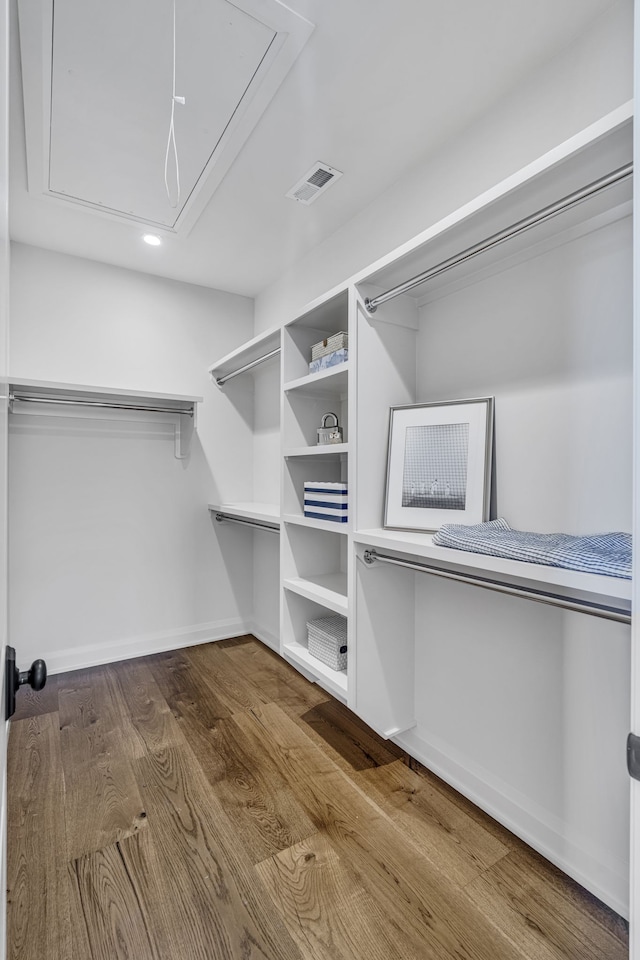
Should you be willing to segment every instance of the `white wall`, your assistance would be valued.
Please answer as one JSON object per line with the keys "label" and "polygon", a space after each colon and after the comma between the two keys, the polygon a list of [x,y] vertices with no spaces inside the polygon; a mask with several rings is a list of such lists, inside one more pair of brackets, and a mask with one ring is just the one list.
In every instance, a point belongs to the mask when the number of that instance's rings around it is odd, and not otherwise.
{"label": "white wall", "polygon": [[278,503],[280,498],[280,407],[281,403],[280,380],[280,365],[277,359],[256,368],[253,374],[254,426],[253,499],[260,502]]}
{"label": "white wall", "polygon": [[417,356],[418,402],[485,396],[495,396],[495,467],[494,490],[498,511],[514,528],[546,532],[557,530],[579,535],[606,530],[631,530],[632,471],[632,220],[630,215],[425,304],[420,310],[421,326]]}
{"label": "white wall", "polygon": [[244,629],[252,606],[252,577],[237,541],[222,544],[207,511],[207,502],[250,498],[252,483],[251,431],[253,412],[250,396],[231,406],[207,376],[207,365],[251,336],[253,304],[249,299],[16,244],[12,249],[11,377],[204,396],[188,462],[173,457],[173,429],[152,413],[137,422],[125,415],[116,420],[17,414],[10,419],[10,634],[21,664],[43,655],[54,671],[232,634]]}
{"label": "white wall", "polygon": [[[620,0],[560,55],[552,60],[506,96],[459,137],[432,156],[416,163],[414,173],[393,184],[369,206],[298,263],[256,298],[256,333],[287,321],[302,311],[306,304],[386,254],[455,209],[633,97],[633,0]],[[375,136],[385,132],[372,131],[371,149],[375,152]],[[416,122],[420,122],[419,100],[416,96]]]}

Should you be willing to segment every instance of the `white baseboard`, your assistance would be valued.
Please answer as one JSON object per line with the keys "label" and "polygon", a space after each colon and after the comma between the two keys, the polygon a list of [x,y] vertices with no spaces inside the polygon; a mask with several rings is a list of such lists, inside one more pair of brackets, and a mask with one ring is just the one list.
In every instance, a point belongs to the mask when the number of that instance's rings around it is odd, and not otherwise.
{"label": "white baseboard", "polygon": [[60,673],[178,649],[198,644],[239,636],[252,632],[251,626],[246,621],[234,618],[225,620],[210,622],[158,633],[65,649],[47,653],[46,657],[48,673],[53,674]]}
{"label": "white baseboard", "polygon": [[247,622],[247,628],[246,632],[252,634],[263,643],[279,654],[280,652],[280,637],[254,621]]}
{"label": "white baseboard", "polygon": [[454,752],[444,745],[431,742],[425,738],[420,728],[414,728],[392,739],[413,757],[500,823],[568,875],[625,918],[629,917],[628,865],[605,859],[590,849],[588,839],[581,843],[578,838],[571,836],[566,824],[554,823],[542,811],[532,808],[526,797],[510,796],[511,790],[483,769],[478,769],[471,758],[456,757]]}

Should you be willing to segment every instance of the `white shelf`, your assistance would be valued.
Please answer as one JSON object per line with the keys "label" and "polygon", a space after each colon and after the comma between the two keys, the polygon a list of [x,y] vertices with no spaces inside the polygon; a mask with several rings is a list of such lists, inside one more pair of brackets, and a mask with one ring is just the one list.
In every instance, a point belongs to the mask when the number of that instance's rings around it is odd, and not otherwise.
{"label": "white shelf", "polygon": [[[352,278],[353,283],[367,282],[379,287],[381,292],[401,283],[511,224],[626,164],[632,156],[632,130],[633,102],[630,101],[473,199]],[[407,293],[418,301],[435,296],[437,291],[491,264],[500,263],[535,244],[541,243],[587,219],[597,218],[600,213],[628,203],[632,197],[632,182],[629,178],[563,214],[561,218],[552,218],[519,238],[511,239],[506,249],[501,245],[483,254],[479,261],[472,260]]]}
{"label": "white shelf", "polygon": [[212,504],[208,504],[208,509],[214,513],[220,512],[241,519],[252,520],[277,527],[280,522],[280,510],[279,505],[275,504],[258,502],[233,502],[235,503]]}
{"label": "white shelf", "polygon": [[286,324],[286,329],[307,327],[317,331],[322,330],[326,337],[345,329],[345,322],[347,318],[348,302],[348,287],[342,284],[337,288],[332,289],[307,305],[305,312]]}
{"label": "white shelf", "polygon": [[349,360],[345,362],[315,374],[309,374],[284,384],[284,391],[288,392],[296,390],[319,396],[334,396],[338,394],[346,394],[348,385]]}
{"label": "white shelf", "polygon": [[281,336],[281,327],[271,329],[247,342],[211,365],[207,370],[214,381],[223,378],[249,364],[254,363],[275,350],[280,348]]}
{"label": "white shelf", "polygon": [[631,580],[599,575],[461,551],[432,545],[432,535],[375,528],[357,531],[354,536],[354,542],[367,546],[393,551],[419,559],[434,562],[447,568],[482,576],[489,576],[509,584],[521,585],[531,588],[625,608],[631,607]]}
{"label": "white shelf", "polygon": [[342,534],[346,534],[348,531],[349,523],[343,523],[332,521],[323,521],[301,515],[287,514],[282,516],[283,523],[284,522]]}
{"label": "white shelf", "polygon": [[348,610],[347,585],[347,575],[343,572],[319,575],[298,578],[284,579],[283,586],[288,590],[322,605],[336,613],[347,616]]}
{"label": "white shelf", "polygon": [[151,392],[113,387],[94,386],[27,379],[8,378],[10,407],[10,413],[54,417],[67,415],[76,418],[82,413],[83,418],[96,420],[125,418],[132,419],[142,413],[174,417],[174,456],[182,461],[188,457],[191,439],[196,426],[197,404],[203,400],[201,396]]}
{"label": "white shelf", "polygon": [[116,387],[109,387],[25,379],[8,378],[9,387],[11,392],[17,391],[31,394],[42,399],[86,399],[94,401],[102,400],[126,403],[130,401],[135,404],[143,405],[143,403],[175,406],[175,413],[192,412],[195,404],[203,401],[201,396],[143,391]]}
{"label": "white shelf", "polygon": [[349,451],[349,444],[347,442],[338,444],[324,444],[316,446],[305,446],[288,448],[284,452],[284,458],[294,458],[309,457],[346,455]]}
{"label": "white shelf", "polygon": [[306,647],[294,642],[283,647],[284,656],[301,666],[305,671],[315,677],[321,686],[345,702],[347,695],[347,670],[336,671],[310,655]]}

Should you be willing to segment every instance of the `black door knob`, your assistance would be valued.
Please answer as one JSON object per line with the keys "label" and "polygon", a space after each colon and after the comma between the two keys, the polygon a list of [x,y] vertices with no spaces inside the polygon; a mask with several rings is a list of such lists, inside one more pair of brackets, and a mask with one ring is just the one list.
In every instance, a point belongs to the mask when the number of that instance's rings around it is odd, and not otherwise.
{"label": "black door knob", "polygon": [[47,678],[47,670],[45,660],[39,659],[32,663],[28,672],[19,672],[19,686],[29,684],[35,691],[39,691],[44,688]]}
{"label": "black door knob", "polygon": [[28,671],[20,672],[15,664],[15,649],[10,646],[6,646],[5,695],[6,704],[5,719],[9,719],[15,711],[15,696],[20,686],[28,684],[36,691],[42,690],[46,684],[47,670],[45,661],[41,659],[34,661]]}

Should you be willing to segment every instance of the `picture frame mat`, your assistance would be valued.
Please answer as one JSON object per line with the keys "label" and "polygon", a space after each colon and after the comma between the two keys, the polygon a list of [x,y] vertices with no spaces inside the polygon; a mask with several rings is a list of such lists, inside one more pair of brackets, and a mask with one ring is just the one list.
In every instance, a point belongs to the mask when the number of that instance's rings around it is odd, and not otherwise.
{"label": "picture frame mat", "polygon": [[[488,517],[493,414],[493,397],[468,400],[436,402],[392,407],[390,415],[388,460],[384,523],[384,528],[433,532],[445,523],[480,523]],[[403,506],[403,484],[407,428],[447,425],[469,424],[466,471],[465,509],[444,509]]]}

